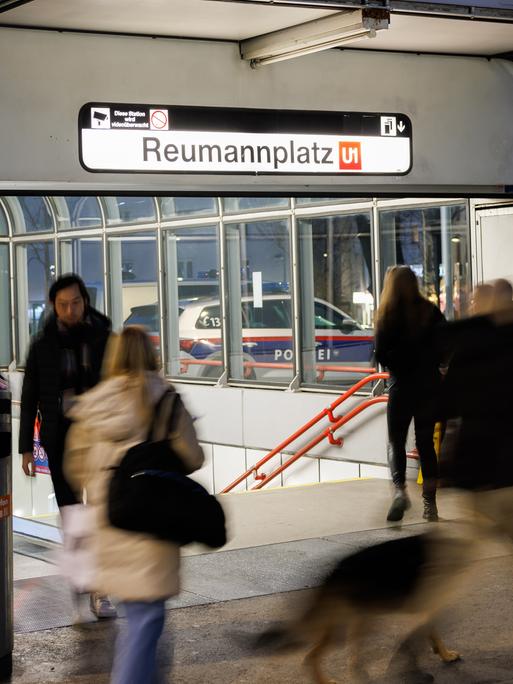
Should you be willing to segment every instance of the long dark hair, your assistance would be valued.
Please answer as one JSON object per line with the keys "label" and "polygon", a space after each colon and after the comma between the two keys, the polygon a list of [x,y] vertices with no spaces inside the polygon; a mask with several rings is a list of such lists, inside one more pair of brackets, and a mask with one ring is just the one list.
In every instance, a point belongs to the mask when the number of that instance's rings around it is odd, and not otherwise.
{"label": "long dark hair", "polygon": [[400,325],[409,332],[414,332],[425,325],[432,307],[431,303],[421,294],[417,277],[410,267],[402,265],[390,267],[385,274],[384,285],[376,317],[376,328],[386,328],[393,325]]}
{"label": "long dark hair", "polygon": [[68,273],[61,276],[57,279],[55,281],[50,288],[49,293],[49,299],[52,304],[55,304],[56,297],[58,292],[74,285],[78,286],[81,295],[84,300],[87,309],[90,305],[90,297],[84,282],[81,277],[74,273]]}

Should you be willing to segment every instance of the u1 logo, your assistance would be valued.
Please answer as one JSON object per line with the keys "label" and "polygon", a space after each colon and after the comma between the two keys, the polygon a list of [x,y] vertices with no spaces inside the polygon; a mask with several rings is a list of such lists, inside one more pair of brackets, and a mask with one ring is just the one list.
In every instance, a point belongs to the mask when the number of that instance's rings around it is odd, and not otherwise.
{"label": "u1 logo", "polygon": [[356,141],[355,142],[347,141],[341,141],[339,144],[339,168],[342,170],[362,170],[361,143]]}

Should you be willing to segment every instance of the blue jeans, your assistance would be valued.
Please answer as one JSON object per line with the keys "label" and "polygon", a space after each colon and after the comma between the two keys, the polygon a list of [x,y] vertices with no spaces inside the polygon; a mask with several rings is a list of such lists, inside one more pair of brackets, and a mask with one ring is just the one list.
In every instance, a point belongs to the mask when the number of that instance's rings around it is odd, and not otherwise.
{"label": "blue jeans", "polygon": [[111,684],[152,684],[157,681],[157,670],[156,655],[158,642],[163,630],[165,618],[165,604],[164,599],[152,602],[124,602],[123,606],[125,610],[127,621],[125,628],[119,634],[116,641],[113,668],[111,678]]}

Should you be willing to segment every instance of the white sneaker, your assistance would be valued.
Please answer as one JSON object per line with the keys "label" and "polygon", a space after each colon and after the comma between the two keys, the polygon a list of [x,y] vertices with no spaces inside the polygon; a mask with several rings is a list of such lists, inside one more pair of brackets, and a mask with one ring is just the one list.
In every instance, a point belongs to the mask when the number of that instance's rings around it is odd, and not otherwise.
{"label": "white sneaker", "polygon": [[96,593],[92,593],[90,596],[90,607],[93,614],[99,619],[116,618],[117,616],[117,610],[111,601],[107,596]]}

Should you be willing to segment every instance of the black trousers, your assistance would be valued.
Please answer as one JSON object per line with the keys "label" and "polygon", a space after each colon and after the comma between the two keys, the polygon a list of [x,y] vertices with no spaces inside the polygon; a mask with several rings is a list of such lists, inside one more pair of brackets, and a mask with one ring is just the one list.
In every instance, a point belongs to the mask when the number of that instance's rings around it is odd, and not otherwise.
{"label": "black trousers", "polygon": [[48,457],[49,468],[57,503],[59,508],[66,506],[75,504],[79,502],[66,479],[63,472],[64,441],[65,435],[58,440],[58,444],[52,447],[44,447]]}
{"label": "black trousers", "polygon": [[389,440],[392,452],[390,466],[394,485],[401,486],[405,484],[407,459],[406,452],[406,443],[409,426],[412,420],[414,421],[416,447],[418,451],[424,482],[424,491],[436,488],[436,481],[438,477],[438,464],[433,441],[433,435],[436,422],[433,409],[436,401],[436,387],[423,390],[412,385],[402,385],[396,382],[389,388],[389,398],[387,408],[387,417]]}

